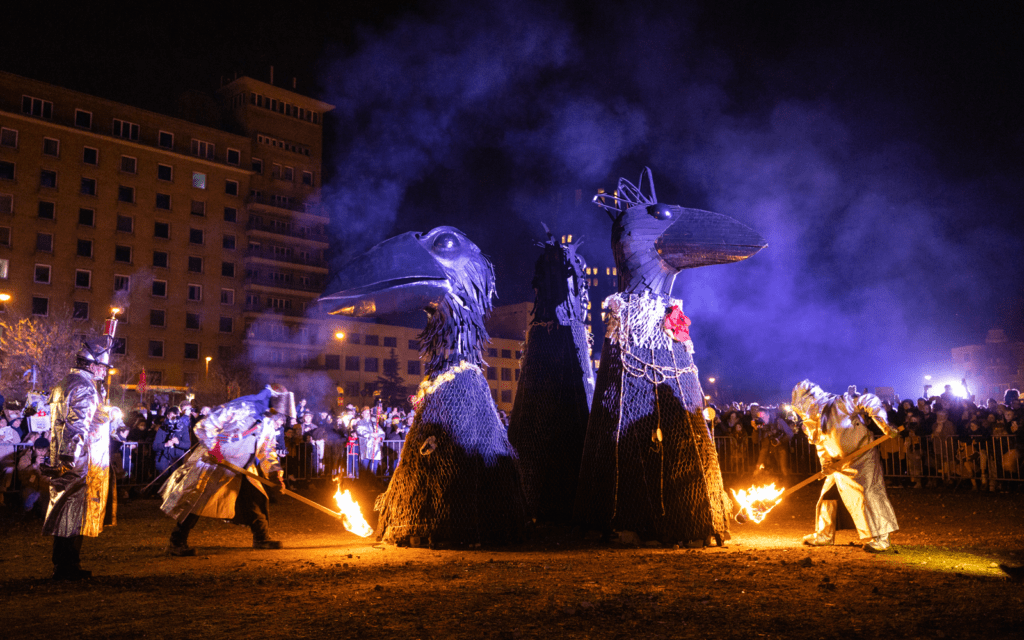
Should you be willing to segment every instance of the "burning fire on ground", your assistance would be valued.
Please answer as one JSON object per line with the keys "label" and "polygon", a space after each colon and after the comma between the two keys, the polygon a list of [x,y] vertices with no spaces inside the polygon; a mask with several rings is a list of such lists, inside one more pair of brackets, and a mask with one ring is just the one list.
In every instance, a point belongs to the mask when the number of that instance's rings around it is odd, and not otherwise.
{"label": "burning fire on ground", "polygon": [[784,493],[784,489],[775,487],[774,482],[768,485],[753,486],[749,489],[741,489],[738,493],[732,489],[732,494],[740,506],[740,510],[735,516],[737,521],[741,523],[751,520],[756,523],[761,523],[767,515],[779,502],[780,496]]}
{"label": "burning fire on ground", "polygon": [[349,490],[342,492],[339,484],[334,497],[336,503],[340,511],[343,525],[347,530],[361,537],[369,537],[373,532],[373,530],[362,516],[359,506],[353,499]]}

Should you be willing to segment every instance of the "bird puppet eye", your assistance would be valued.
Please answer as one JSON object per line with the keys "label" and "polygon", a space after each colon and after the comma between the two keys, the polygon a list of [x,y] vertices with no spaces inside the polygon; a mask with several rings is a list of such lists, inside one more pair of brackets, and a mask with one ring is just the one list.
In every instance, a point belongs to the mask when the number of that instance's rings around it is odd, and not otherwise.
{"label": "bird puppet eye", "polygon": [[443,256],[448,256],[458,252],[461,248],[461,242],[455,234],[449,232],[445,232],[438,235],[435,239],[432,246],[432,250],[436,253]]}
{"label": "bird puppet eye", "polygon": [[659,220],[669,220],[673,219],[673,210],[671,205],[656,203],[647,207],[648,214]]}

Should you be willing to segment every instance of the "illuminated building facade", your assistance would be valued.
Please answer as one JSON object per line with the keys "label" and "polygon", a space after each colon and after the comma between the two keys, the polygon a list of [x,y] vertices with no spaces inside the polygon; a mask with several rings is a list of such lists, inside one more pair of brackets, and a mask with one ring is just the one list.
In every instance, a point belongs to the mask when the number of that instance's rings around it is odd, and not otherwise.
{"label": "illuminated building facade", "polygon": [[[985,344],[956,347],[951,350],[954,367],[962,371],[962,375],[967,381],[968,390],[975,395],[978,402],[983,403],[991,396],[1001,402],[1005,391],[1010,388],[1024,389],[1024,342],[1011,342],[1003,329],[993,329],[987,332]],[[942,388],[933,390],[933,393],[942,393]]]}

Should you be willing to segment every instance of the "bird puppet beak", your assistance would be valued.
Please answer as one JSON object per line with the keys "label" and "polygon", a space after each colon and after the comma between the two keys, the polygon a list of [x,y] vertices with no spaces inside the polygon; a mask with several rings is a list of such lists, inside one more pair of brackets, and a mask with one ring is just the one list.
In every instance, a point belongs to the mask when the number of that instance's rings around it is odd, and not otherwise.
{"label": "bird puppet beak", "polygon": [[369,316],[399,312],[406,312],[436,305],[451,288],[444,270],[418,239],[419,233],[409,232],[381,242],[342,267],[327,290],[336,292],[322,296],[318,300],[330,313],[351,316]]}
{"label": "bird puppet beak", "polygon": [[658,237],[655,243],[656,251],[664,262],[676,270],[741,261],[752,256],[767,246],[766,241],[756,232],[745,225],[728,216],[712,212],[669,205],[675,222]]}

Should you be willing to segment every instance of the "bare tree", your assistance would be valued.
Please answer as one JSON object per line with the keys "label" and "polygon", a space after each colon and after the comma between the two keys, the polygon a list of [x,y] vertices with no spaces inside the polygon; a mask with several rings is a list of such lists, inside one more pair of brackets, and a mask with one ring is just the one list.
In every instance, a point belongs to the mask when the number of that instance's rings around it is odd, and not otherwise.
{"label": "bare tree", "polygon": [[83,335],[95,335],[99,332],[93,323],[72,319],[71,314],[54,310],[49,316],[16,316],[0,319],[0,357],[3,365],[0,371],[0,387],[20,395],[32,389],[32,366],[36,367],[36,390],[48,391],[68,373],[80,348]]}

